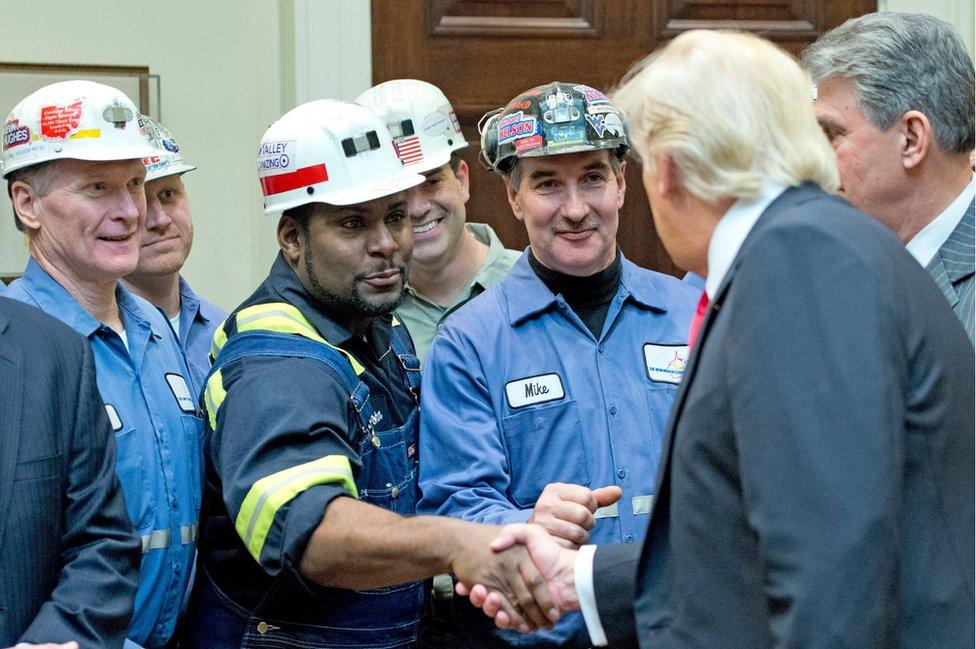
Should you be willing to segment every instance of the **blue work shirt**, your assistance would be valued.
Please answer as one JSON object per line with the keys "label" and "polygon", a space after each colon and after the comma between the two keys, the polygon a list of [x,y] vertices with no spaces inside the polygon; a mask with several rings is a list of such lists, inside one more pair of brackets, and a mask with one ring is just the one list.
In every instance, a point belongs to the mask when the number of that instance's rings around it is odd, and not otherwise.
{"label": "blue work shirt", "polygon": [[184,278],[180,276],[179,287],[181,300],[178,332],[179,344],[187,361],[192,379],[194,398],[199,397],[203,387],[203,383],[211,367],[210,354],[214,333],[228,314],[212,303],[198,296],[191,288]]}
{"label": "blue work shirt", "polygon": [[123,488],[127,510],[142,539],[143,553],[134,615],[127,638],[144,647],[163,647],[173,635],[191,572],[195,554],[202,484],[202,419],[197,415],[196,400],[186,379],[189,370],[164,316],[149,303],[117,284],[116,297],[125,327],[128,350],[119,335],[93,317],[31,258],[23,276],[9,285],[4,296],[33,305],[59,319],[89,339],[94,354],[97,384],[116,436],[117,450],[116,471]]}
{"label": "blue work shirt", "polygon": [[[669,412],[687,355],[688,330],[699,293],[675,278],[639,268],[623,258],[620,285],[608,311],[601,336],[597,340],[560,295],[554,295],[532,271],[524,254],[506,277],[450,316],[439,331],[426,362],[421,393],[420,484],[423,495],[417,513],[447,515],[483,523],[503,524],[526,521],[544,487],[551,482],[573,483],[593,488],[617,484],[624,492],[618,504],[600,511],[589,541],[596,543],[639,543],[644,535]],[[522,638],[512,633],[505,638],[513,645],[548,646],[554,640],[589,646],[582,617],[577,613],[566,616],[553,630]]]}

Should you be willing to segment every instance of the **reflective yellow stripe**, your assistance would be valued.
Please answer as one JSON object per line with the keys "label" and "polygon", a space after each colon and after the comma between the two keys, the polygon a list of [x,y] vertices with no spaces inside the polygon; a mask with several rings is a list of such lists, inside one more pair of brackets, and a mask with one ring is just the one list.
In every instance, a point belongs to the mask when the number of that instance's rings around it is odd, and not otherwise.
{"label": "reflective yellow stripe", "polygon": [[272,474],[256,482],[246,495],[235,521],[235,528],[252,556],[259,562],[264,544],[279,508],[312,486],[323,484],[337,484],[342,486],[354,497],[359,498],[353,477],[349,458],[341,455],[331,455]]}
{"label": "reflective yellow stripe", "polygon": [[217,430],[217,413],[219,408],[226,396],[226,392],[223,386],[221,370],[218,370],[208,379],[205,391],[205,403],[208,415],[211,430]]}
{"label": "reflective yellow stripe", "polygon": [[215,359],[220,351],[226,343],[227,339],[227,336],[224,330],[227,321],[226,319],[216,328],[213,338],[210,354],[211,358]]}
{"label": "reflective yellow stripe", "polygon": [[[285,303],[270,303],[251,306],[241,310],[235,316],[236,332],[256,331],[260,330],[300,335],[328,346],[342,354],[350,363],[357,376],[364,372],[364,368],[352,354],[331,344],[319,334],[312,324],[306,319],[295,306]],[[215,335],[211,353],[215,358],[226,343],[227,337],[222,328]]]}

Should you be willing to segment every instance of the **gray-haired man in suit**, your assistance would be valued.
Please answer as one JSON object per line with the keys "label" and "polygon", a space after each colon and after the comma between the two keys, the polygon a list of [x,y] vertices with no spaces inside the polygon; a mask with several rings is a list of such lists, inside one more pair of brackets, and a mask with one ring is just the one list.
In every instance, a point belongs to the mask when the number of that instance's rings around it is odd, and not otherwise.
{"label": "gray-haired man in suit", "polygon": [[836,151],[844,198],[891,229],[932,276],[962,322],[972,343],[974,336],[974,183],[970,158],[974,145],[974,65],[957,32],[946,22],[924,14],[884,12],[852,19],[823,35],[803,53],[803,61],[816,83],[815,106],[819,122]]}

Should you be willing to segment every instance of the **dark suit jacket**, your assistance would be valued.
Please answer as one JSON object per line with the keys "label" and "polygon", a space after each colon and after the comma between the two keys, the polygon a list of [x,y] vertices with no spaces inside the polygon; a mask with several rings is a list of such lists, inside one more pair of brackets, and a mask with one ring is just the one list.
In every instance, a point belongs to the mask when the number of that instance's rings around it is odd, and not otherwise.
{"label": "dark suit jacket", "polygon": [[809,184],[786,191],[767,208],[745,241],[705,320],[674,405],[647,538],[640,554],[628,547],[599,548],[593,561],[598,604],[613,647],[634,645],[634,617],[623,614],[633,603],[640,647],[744,647],[957,648],[974,646],[974,358],[963,329],[930,279],[892,234],[842,201]]}
{"label": "dark suit jacket", "polygon": [[82,648],[121,647],[131,617],[136,589],[141,545],[129,520],[115,471],[115,445],[107,415],[96,388],[93,358],[88,343],[71,329],[35,308],[0,297],[0,569],[0,648],[22,641],[35,643],[77,640]]}
{"label": "dark suit jacket", "polygon": [[971,342],[974,340],[974,270],[976,270],[976,236],[974,236],[974,210],[976,204],[971,202],[964,216],[926,268],[948,300],[953,310],[963,323]]}

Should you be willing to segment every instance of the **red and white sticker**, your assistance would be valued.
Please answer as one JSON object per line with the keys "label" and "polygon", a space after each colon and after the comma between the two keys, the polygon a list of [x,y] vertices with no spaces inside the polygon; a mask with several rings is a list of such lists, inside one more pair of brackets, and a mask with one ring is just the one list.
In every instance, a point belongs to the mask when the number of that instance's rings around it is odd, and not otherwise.
{"label": "red and white sticker", "polygon": [[42,107],[40,113],[40,127],[42,136],[51,139],[66,139],[80,128],[83,103],[81,98],[71,104],[64,106],[55,105]]}

